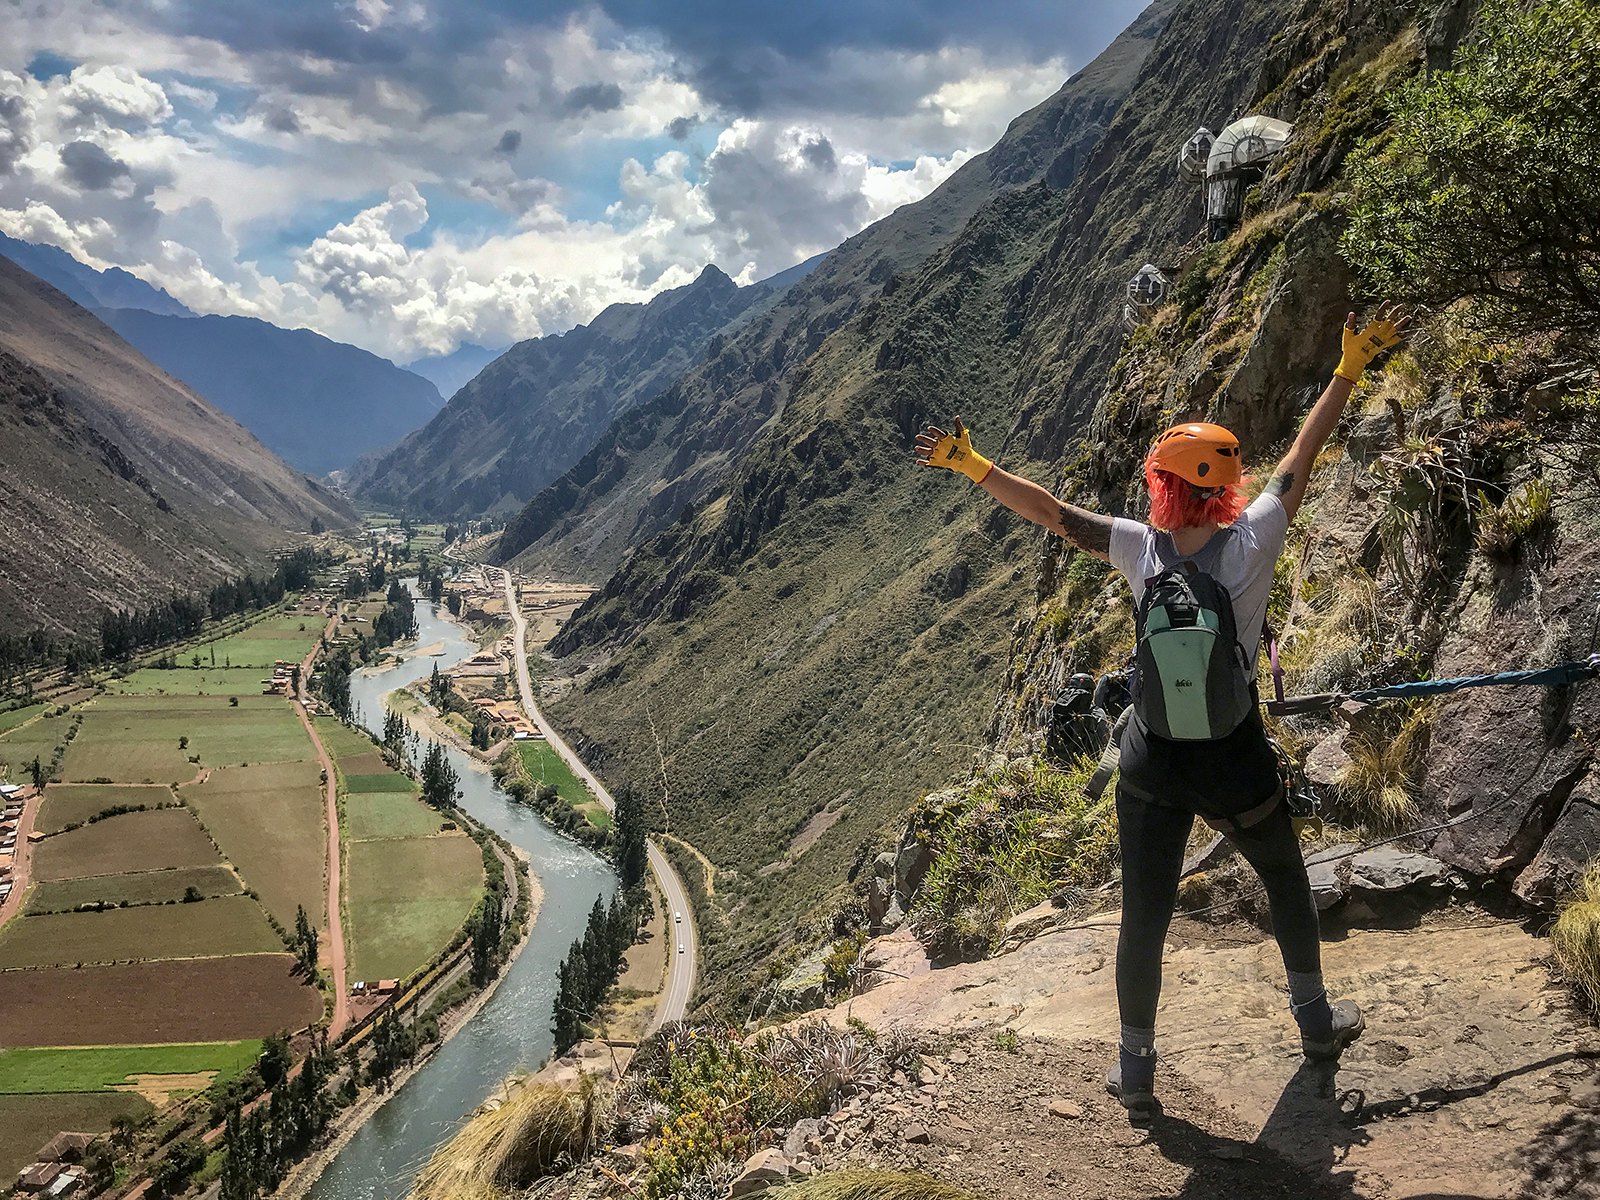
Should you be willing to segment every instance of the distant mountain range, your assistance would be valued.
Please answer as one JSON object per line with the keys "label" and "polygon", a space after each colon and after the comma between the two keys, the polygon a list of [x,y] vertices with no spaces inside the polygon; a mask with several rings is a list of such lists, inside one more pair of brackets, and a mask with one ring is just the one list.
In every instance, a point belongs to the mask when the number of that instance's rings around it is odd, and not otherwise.
{"label": "distant mountain range", "polygon": [[306,330],[287,330],[248,316],[199,316],[165,292],[116,267],[102,272],[81,263],[62,250],[0,235],[0,253],[98,316],[149,359],[249,428],[271,449],[302,470],[322,475],[347,467],[360,455],[388,447],[435,415],[443,403],[435,383],[374,354]]}
{"label": "distant mountain range", "polygon": [[0,258],[0,525],[0,631],[88,632],[100,611],[147,604],[180,588],[200,588],[230,575],[271,567],[271,552],[316,522],[330,527],[354,524],[355,513],[338,493],[294,471],[237,422],[156,367],[89,311],[7,259]]}
{"label": "distant mountain range", "polygon": [[743,321],[770,304],[815,264],[805,263],[767,281],[742,288],[712,265],[691,284],[659,294],[647,303],[610,305],[591,322],[566,332],[521,342],[494,360],[461,389],[438,416],[388,452],[359,462],[345,481],[352,493],[367,503],[442,516],[514,512],[580,459],[618,416],[652,399],[707,353],[715,350]]}
{"label": "distant mountain range", "polygon": [[404,364],[406,369],[434,383],[442,397],[448,400],[485,367],[506,351],[507,347],[490,348],[472,343],[465,343],[449,354],[423,357]]}

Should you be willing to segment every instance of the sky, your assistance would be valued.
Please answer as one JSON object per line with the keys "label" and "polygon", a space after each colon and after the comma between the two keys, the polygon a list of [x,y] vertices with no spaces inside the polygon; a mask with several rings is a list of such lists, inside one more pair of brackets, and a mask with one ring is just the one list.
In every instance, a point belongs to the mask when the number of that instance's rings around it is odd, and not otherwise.
{"label": "sky", "polygon": [[243,314],[316,331],[403,362],[473,343],[494,346],[571,328],[615,301],[638,301],[692,280],[710,262],[747,284],[824,251],[935,186],[1101,50],[1142,8],[1144,0],[779,0],[319,0],[0,0],[0,232],[62,248],[95,267],[123,266],[200,312]]}

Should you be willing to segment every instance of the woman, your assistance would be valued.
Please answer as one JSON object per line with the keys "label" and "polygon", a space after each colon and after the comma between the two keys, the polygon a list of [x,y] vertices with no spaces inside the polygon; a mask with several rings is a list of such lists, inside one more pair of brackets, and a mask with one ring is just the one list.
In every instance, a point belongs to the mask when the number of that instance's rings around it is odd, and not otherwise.
{"label": "woman", "polygon": [[1161,737],[1136,710],[1122,738],[1120,775],[1116,795],[1124,893],[1116,972],[1121,1028],[1119,1061],[1108,1074],[1108,1087],[1137,1121],[1160,1112],[1154,1093],[1155,1027],[1163,948],[1194,814],[1224,832],[1259,875],[1268,893],[1273,929],[1287,970],[1290,1002],[1307,1059],[1332,1062],[1363,1032],[1364,1020],[1354,1001],[1328,1002],[1321,972],[1318,919],[1301,853],[1283,797],[1276,755],[1265,734],[1254,694],[1255,664],[1275,567],[1315,462],[1367,365],[1401,340],[1407,321],[1387,305],[1360,331],[1352,312],[1343,326],[1341,362],[1264,491],[1247,506],[1238,440],[1224,428],[1204,423],[1181,424],[1158,438],[1144,464],[1151,497],[1150,524],[1102,516],[1057,499],[1040,486],[1002,470],[974,450],[959,416],[951,433],[931,425],[915,440],[918,465],[946,467],[966,475],[1000,503],[1113,566],[1130,582],[1137,609],[1149,585],[1170,578],[1165,572],[1205,573],[1225,590],[1249,691],[1247,710],[1237,726],[1209,741]]}

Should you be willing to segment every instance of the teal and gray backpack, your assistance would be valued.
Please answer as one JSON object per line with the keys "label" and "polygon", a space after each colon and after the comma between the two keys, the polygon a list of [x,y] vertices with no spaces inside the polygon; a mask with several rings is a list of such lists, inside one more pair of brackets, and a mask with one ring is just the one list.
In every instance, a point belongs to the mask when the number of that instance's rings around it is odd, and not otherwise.
{"label": "teal and gray backpack", "polygon": [[[1132,696],[1133,710],[1146,729],[1160,737],[1180,741],[1215,741],[1234,731],[1246,719],[1255,701],[1249,669],[1239,642],[1231,598],[1226,588],[1210,574],[1231,531],[1224,529],[1199,552],[1145,581],[1145,590],[1136,615],[1137,639]],[[1178,559],[1169,535],[1160,534],[1165,543],[1161,561]]]}

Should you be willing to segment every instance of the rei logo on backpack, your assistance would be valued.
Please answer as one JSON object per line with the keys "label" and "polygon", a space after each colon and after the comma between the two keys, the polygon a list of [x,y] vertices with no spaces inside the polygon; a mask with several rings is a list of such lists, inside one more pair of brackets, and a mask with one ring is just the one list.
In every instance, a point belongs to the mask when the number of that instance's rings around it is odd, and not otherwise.
{"label": "rei logo on backpack", "polygon": [[[1136,614],[1137,640],[1132,698],[1133,709],[1145,728],[1159,737],[1181,741],[1218,740],[1241,725],[1255,702],[1244,654],[1238,640],[1231,598],[1226,588],[1193,559],[1182,561],[1145,581],[1145,591]],[[1212,566],[1222,545],[1226,542],[1226,529],[1197,556]]]}

